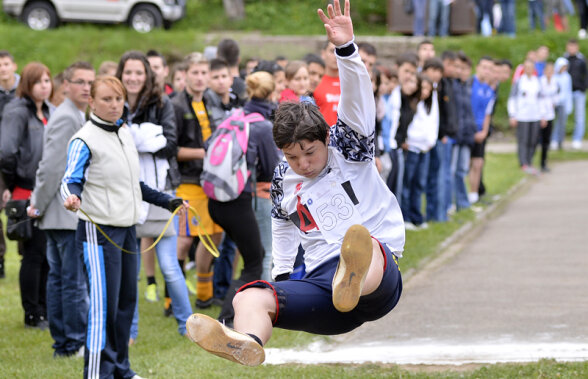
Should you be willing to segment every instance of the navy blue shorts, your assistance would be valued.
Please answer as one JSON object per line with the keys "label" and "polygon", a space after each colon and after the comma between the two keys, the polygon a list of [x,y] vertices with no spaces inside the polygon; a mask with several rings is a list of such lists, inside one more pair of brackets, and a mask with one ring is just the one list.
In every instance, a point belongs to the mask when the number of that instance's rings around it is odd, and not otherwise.
{"label": "navy blue shorts", "polygon": [[277,282],[255,281],[242,286],[239,291],[253,287],[273,289],[276,300],[277,313],[273,323],[275,327],[324,335],[334,335],[348,332],[358,327],[367,321],[371,321],[381,318],[393,309],[399,300],[402,290],[402,280],[395,258],[387,246],[380,244],[381,249],[384,256],[385,268],[381,284],[373,293],[361,297],[357,306],[350,312],[339,312],[334,306],[332,300],[332,281],[339,262],[339,256],[335,257],[325,262],[300,280],[289,280]]}

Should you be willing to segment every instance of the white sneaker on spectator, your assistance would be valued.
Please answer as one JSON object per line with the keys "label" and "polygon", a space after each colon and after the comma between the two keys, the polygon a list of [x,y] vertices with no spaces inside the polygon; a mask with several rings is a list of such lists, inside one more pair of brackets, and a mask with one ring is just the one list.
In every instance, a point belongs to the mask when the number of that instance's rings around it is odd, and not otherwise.
{"label": "white sneaker on spectator", "polygon": [[472,204],[476,203],[479,199],[479,194],[476,192],[471,192],[469,193],[468,194],[468,200],[470,204]]}
{"label": "white sneaker on spectator", "polygon": [[550,150],[554,151],[558,149],[558,143],[555,141],[551,141],[550,146],[549,145]]}
{"label": "white sneaker on spectator", "polygon": [[448,212],[447,210],[448,215],[454,215],[456,212],[456,208],[455,204],[452,204],[448,210]]}
{"label": "white sneaker on spectator", "polygon": [[585,39],[587,35],[586,30],[584,29],[580,29],[578,32],[578,38],[583,39]]}
{"label": "white sneaker on spectator", "polygon": [[580,150],[582,147],[582,142],[580,141],[574,140],[576,141],[572,141],[572,148],[575,150]]}
{"label": "white sneaker on spectator", "polygon": [[411,222],[405,221],[405,230],[415,231],[418,230],[418,227]]}
{"label": "white sneaker on spectator", "polygon": [[76,352],[74,356],[77,358],[83,358],[84,356],[85,351],[85,347],[83,346],[81,346],[77,352]]}
{"label": "white sneaker on spectator", "polygon": [[427,222],[424,222],[419,225],[418,226],[418,230],[423,230],[428,229],[429,225]]}

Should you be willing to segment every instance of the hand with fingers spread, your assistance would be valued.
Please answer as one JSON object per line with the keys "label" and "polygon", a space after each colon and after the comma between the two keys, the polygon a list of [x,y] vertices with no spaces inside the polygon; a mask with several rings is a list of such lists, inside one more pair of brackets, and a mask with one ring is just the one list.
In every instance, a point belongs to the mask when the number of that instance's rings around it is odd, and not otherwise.
{"label": "hand with fingers spread", "polygon": [[317,12],[325,27],[329,41],[336,46],[340,46],[352,40],[353,38],[353,27],[350,15],[350,5],[349,0],[345,0],[344,13],[342,13],[339,0],[335,0],[333,5],[329,4],[327,8],[328,18],[320,8]]}

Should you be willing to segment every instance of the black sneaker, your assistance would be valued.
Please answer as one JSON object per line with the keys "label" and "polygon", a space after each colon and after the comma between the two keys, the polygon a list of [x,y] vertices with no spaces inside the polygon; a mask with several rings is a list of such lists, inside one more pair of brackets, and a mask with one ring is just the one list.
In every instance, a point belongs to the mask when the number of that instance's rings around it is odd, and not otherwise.
{"label": "black sneaker", "polygon": [[39,316],[37,320],[37,328],[39,328],[41,330],[48,330],[49,328],[49,323],[45,316]]}
{"label": "black sneaker", "polygon": [[213,302],[213,298],[208,298],[210,299],[204,300],[196,299],[196,300],[195,304],[196,308],[203,309],[209,308],[212,304]]}
{"label": "black sneaker", "polygon": [[43,316],[26,315],[25,318],[24,325],[25,323],[25,328],[29,329],[33,329],[34,328],[42,330],[46,330],[49,328],[49,324],[45,317]]}
{"label": "black sneaker", "polygon": [[0,279],[6,278],[5,277],[5,270],[4,259],[0,259]]}

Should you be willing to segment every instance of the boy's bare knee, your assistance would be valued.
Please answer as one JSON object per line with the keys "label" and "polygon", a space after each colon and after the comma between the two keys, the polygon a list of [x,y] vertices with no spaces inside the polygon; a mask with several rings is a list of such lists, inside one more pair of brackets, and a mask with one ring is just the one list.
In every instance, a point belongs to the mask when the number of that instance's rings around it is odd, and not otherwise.
{"label": "boy's bare knee", "polygon": [[251,309],[251,308],[267,310],[269,312],[275,312],[275,302],[272,290],[267,288],[247,288],[237,293],[233,299],[233,307],[237,313],[237,309]]}

